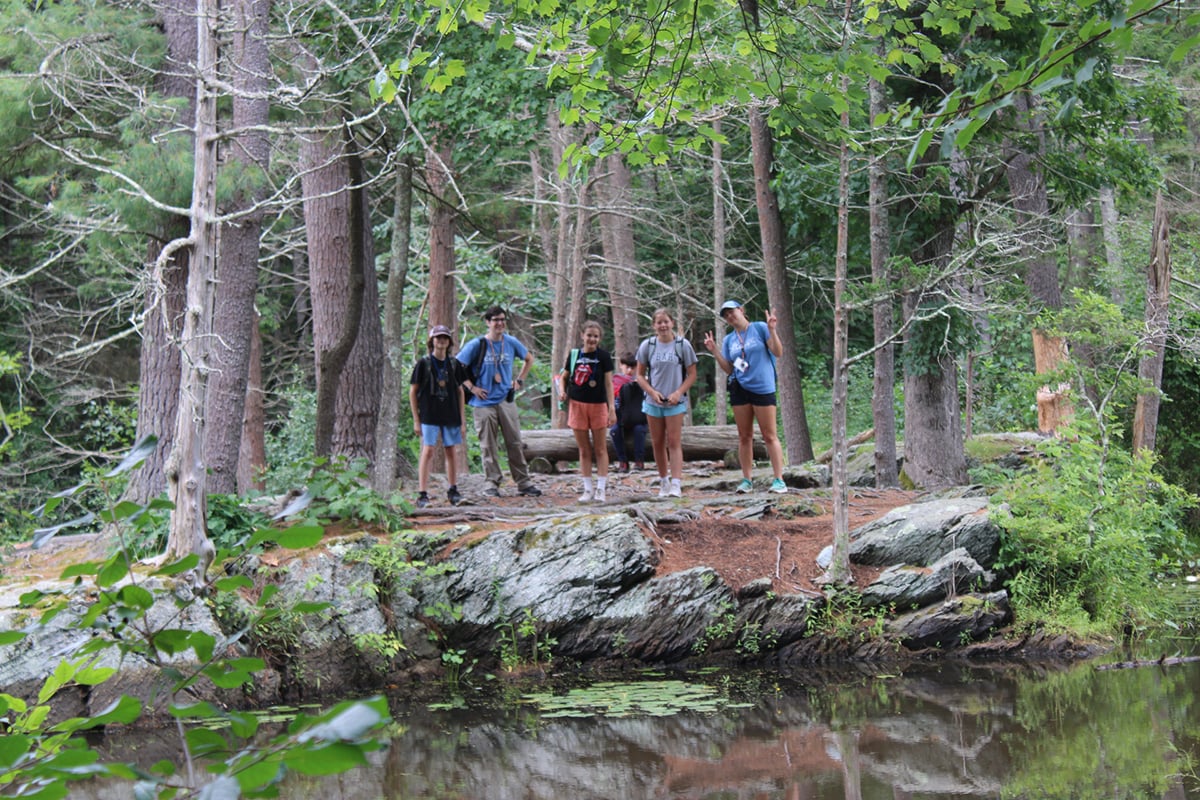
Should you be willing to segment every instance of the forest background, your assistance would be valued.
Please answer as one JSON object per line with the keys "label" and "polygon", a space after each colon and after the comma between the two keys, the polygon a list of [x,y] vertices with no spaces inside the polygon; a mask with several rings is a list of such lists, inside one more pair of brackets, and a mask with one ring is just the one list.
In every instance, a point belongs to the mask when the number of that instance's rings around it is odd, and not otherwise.
{"label": "forest background", "polygon": [[[788,355],[779,362],[781,423],[790,464],[873,427],[880,485],[900,482],[892,442],[905,442],[903,480],[929,489],[968,481],[964,440],[975,432],[1037,429],[1037,389],[1058,386],[1101,451],[1152,452],[1170,483],[1200,489],[1196,333],[1195,21],[1179,3],[872,2],[837,4],[542,2],[390,3],[200,2],[5,4],[0,59],[0,417],[0,538],[28,539],[45,498],[102,472],[136,441],[158,438],[122,496],[143,505],[166,492],[174,507],[167,549],[182,556],[209,534],[210,498],[296,490],[323,461],[338,459],[388,498],[416,456],[404,394],[430,324],[449,324],[459,343],[483,332],[481,310],[500,303],[536,356],[534,379],[518,400],[527,428],[554,426],[549,380],[588,317],[601,320],[614,353],[633,350],[654,308],[667,307],[693,342],[722,325],[713,310],[727,297],[745,302],[753,320],[775,309]],[[723,382],[705,357],[693,399],[695,424],[727,421]],[[1055,374],[1035,374],[1033,331],[1071,348]],[[87,520],[96,501],[83,492],[70,498]]]}

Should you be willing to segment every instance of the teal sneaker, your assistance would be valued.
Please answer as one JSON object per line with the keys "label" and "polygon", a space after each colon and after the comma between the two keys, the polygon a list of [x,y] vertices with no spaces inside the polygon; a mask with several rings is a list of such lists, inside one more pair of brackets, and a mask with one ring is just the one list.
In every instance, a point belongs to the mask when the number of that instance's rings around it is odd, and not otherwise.
{"label": "teal sneaker", "polygon": [[788,493],[788,487],[782,479],[776,478],[773,481],[768,491],[772,493]]}
{"label": "teal sneaker", "polygon": [[753,490],[753,485],[751,480],[747,478],[743,478],[736,489],[736,493],[742,494],[749,493]]}

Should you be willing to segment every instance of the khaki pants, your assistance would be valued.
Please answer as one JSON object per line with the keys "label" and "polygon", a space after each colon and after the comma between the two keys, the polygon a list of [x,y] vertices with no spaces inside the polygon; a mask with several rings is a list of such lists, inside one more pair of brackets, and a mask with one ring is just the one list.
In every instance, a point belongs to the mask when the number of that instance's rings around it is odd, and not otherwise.
{"label": "khaki pants", "polygon": [[518,411],[514,402],[504,401],[494,405],[473,407],[474,427],[480,443],[481,458],[486,481],[498,489],[502,476],[498,456],[498,436],[503,435],[510,473],[520,490],[532,485],[521,440]]}

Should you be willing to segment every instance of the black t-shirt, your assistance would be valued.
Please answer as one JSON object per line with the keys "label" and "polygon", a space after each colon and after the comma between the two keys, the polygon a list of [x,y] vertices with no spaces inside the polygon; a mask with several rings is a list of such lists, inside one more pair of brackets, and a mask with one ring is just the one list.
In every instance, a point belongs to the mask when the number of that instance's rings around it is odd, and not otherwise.
{"label": "black t-shirt", "polygon": [[449,427],[462,426],[459,388],[470,377],[466,366],[452,356],[440,361],[429,355],[419,360],[414,366],[409,384],[417,386],[418,412],[421,424]]}
{"label": "black t-shirt", "polygon": [[607,393],[604,375],[614,371],[614,361],[608,352],[600,348],[590,353],[584,353],[581,348],[576,355],[574,367],[572,371],[570,353],[564,368],[566,375],[568,397],[572,400],[585,403],[607,403]]}

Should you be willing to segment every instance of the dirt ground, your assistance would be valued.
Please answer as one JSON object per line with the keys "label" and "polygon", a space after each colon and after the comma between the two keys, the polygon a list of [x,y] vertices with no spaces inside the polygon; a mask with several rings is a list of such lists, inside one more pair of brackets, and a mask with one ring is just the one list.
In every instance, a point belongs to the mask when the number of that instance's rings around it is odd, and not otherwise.
{"label": "dirt ground", "polygon": [[[660,550],[659,574],[668,574],[698,566],[713,567],[734,590],[763,577],[770,578],[776,593],[817,593],[824,570],[815,562],[819,552],[832,543],[833,523],[830,493],[827,489],[790,489],[786,495],[768,494],[764,489],[770,481],[769,472],[755,472],[756,491],[742,496],[732,491],[741,475],[718,464],[689,464],[683,479],[683,499],[657,499],[657,473],[652,469],[611,476],[606,505],[579,505],[580,480],[577,472],[533,476],[543,495],[536,498],[518,497],[511,481],[501,487],[502,498],[484,497],[482,475],[468,475],[458,482],[467,502],[457,507],[447,504],[440,475],[435,480],[432,505],[413,514],[409,522],[416,528],[440,529],[465,523],[472,529],[460,542],[483,536],[494,530],[522,527],[549,515],[589,510],[593,512],[644,509],[639,517],[658,521],[646,526]],[[56,577],[66,564],[104,557],[95,551],[95,535],[59,536],[46,548],[34,552],[27,543],[14,546],[4,557],[3,574],[16,590],[29,582]],[[917,501],[922,493],[897,490],[853,489],[849,497],[850,530],[882,516],[895,507]],[[866,586],[876,577],[880,569],[851,565],[856,587]],[[330,534],[355,532],[357,526],[333,525]],[[751,519],[737,516],[749,512]]]}
{"label": "dirt ground", "polygon": [[[518,497],[510,481],[501,487],[501,498],[483,498],[481,476],[469,476],[459,482],[468,503],[452,509],[435,490],[433,505],[412,517],[417,527],[443,527],[451,523],[469,522],[480,536],[486,531],[523,526],[533,516],[569,511],[629,508],[641,504],[653,504],[653,516],[657,518],[657,543],[660,549],[659,574],[668,574],[697,566],[711,566],[734,589],[766,576],[771,579],[776,593],[819,593],[818,579],[825,573],[816,560],[820,551],[832,543],[833,529],[832,503],[829,489],[790,489],[786,495],[769,494],[764,489],[770,481],[769,473],[755,472],[756,492],[740,495],[732,492],[741,474],[714,465],[690,465],[683,479],[683,499],[658,500],[656,471],[652,470],[610,476],[606,506],[577,504],[581,486],[578,474],[535,475],[535,482],[544,494],[537,498]],[[849,500],[849,526],[851,530],[922,497],[919,491],[852,489]],[[851,565],[856,587],[866,586],[877,576],[881,569]],[[761,516],[742,520],[737,514],[767,504]]]}

